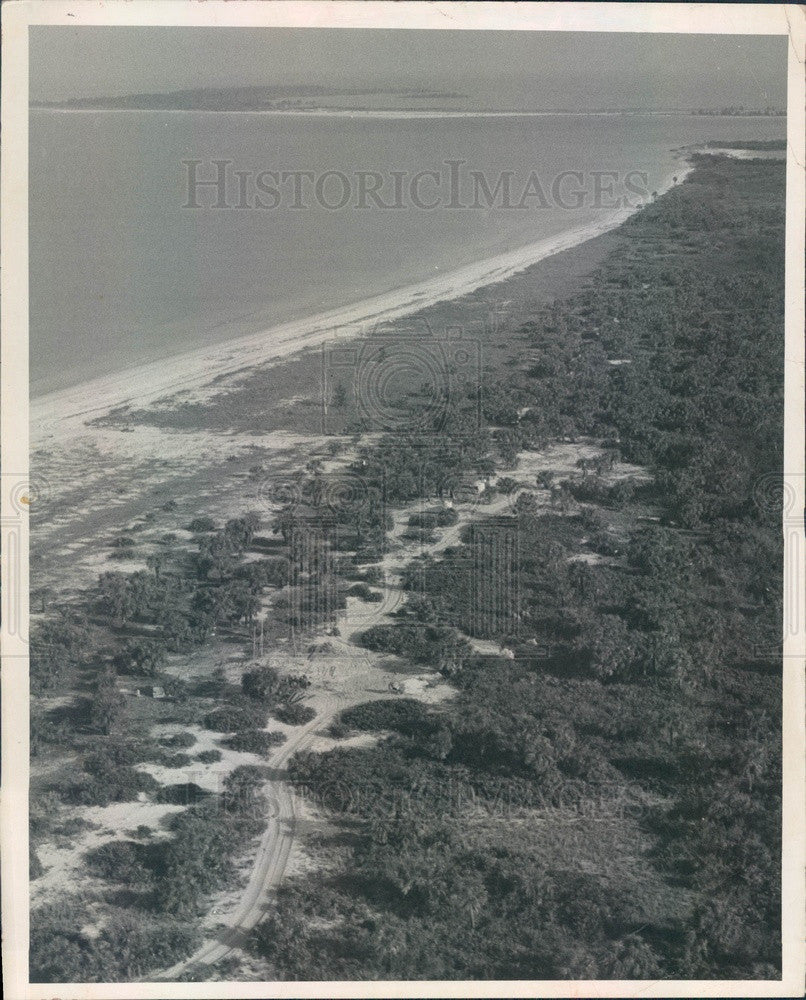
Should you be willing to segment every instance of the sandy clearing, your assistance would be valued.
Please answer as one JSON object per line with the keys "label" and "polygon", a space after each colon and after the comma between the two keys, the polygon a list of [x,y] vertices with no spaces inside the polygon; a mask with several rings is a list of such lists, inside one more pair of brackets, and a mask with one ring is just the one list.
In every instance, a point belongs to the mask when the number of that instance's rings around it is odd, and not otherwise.
{"label": "sandy clearing", "polygon": [[[391,511],[395,525],[389,535],[389,549],[380,564],[384,580],[382,602],[373,605],[351,596],[338,621],[342,636],[301,636],[297,645],[278,643],[265,660],[285,672],[307,674],[313,683],[308,702],[317,710],[317,719],[303,731],[271,721],[268,728],[288,732],[290,742],[269,759],[220,747],[222,735],[194,726],[163,726],[155,729],[156,734],[186,730],[194,733],[198,742],[186,751],[191,757],[205,749],[221,750],[222,762],[205,766],[193,761],[187,768],[174,769],[145,764],[141,767],[166,785],[191,781],[212,792],[220,791],[225,775],[241,763],[266,764],[277,768],[297,748],[334,746],[323,730],[340,709],[375,698],[390,697],[390,682],[400,684],[405,695],[433,702],[452,696],[453,689],[432,673],[418,672],[405,662],[361,649],[351,637],[373,624],[393,621],[406,596],[400,585],[400,573],[411,560],[427,551],[434,555],[460,542],[461,528],[472,520],[510,512],[519,490],[509,495],[495,495],[490,503],[481,503],[477,495],[456,503],[459,520],[455,526],[438,530],[436,541],[425,546],[401,538],[411,513],[430,505],[420,500]],[[231,941],[258,916],[271,890],[284,875],[289,858],[295,857],[294,870],[301,864],[308,870],[317,862],[305,854],[304,846],[293,847],[297,801],[280,780],[267,786],[277,816],[241,861],[252,872],[243,889],[225,892],[212,907],[210,926],[224,919]],[[42,900],[53,892],[83,884],[82,853],[141,825],[157,827],[163,817],[183,807],[140,802],[80,810],[80,815],[102,827],[79,833],[66,844],[41,846],[39,855],[47,871],[32,886],[32,900]],[[556,481],[582,476],[577,460],[596,458],[603,450],[593,441],[561,443],[542,452],[521,452],[516,468],[502,473],[533,493],[540,507],[550,508],[550,492],[536,488],[536,475],[542,471],[552,472]],[[250,658],[225,640],[186,656],[171,657],[168,671],[182,678],[204,675],[222,665],[229,680],[237,683]],[[283,450],[296,445],[312,454],[323,445],[321,438],[296,441],[293,433],[272,434],[272,443]],[[618,462],[602,479],[612,482],[624,477],[645,478],[644,469]],[[471,637],[470,642],[479,653],[500,654],[498,643]],[[145,523],[141,542],[153,550],[151,540],[166,525]],[[85,565],[95,573],[109,561],[105,553],[88,554]],[[354,448],[322,463],[334,472],[355,454]],[[253,507],[252,497],[241,495],[235,502],[241,511]],[[222,499],[220,516],[233,516],[233,507]],[[310,830],[327,817],[306,816]],[[143,563],[110,561],[117,569]],[[219,954],[230,954],[230,946]],[[493,486],[498,477],[489,477]]]}
{"label": "sandy clearing", "polygon": [[37,854],[45,870],[41,876],[30,883],[30,903],[31,907],[48,902],[56,893],[84,891],[91,884],[106,885],[91,878],[87,873],[84,861],[84,853],[111,841],[127,839],[139,825],[150,826],[155,836],[168,835],[159,829],[161,821],[168,815],[182,811],[183,807],[149,802],[144,798],[138,801],[112,804],[104,807],[77,807],[65,812],[61,818],[63,823],[77,818],[92,824],[97,828],[77,831],[55,841],[48,841],[37,847]]}

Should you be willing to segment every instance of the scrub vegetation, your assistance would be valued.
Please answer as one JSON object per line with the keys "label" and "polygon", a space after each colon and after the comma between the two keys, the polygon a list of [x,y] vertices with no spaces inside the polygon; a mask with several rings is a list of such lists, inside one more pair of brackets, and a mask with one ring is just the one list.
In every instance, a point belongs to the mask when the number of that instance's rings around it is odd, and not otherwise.
{"label": "scrub vegetation", "polygon": [[[627,221],[616,249],[577,294],[538,309],[523,326],[499,334],[509,342],[508,360],[483,372],[481,406],[472,380],[440,401],[434,388],[407,387],[399,409],[434,413],[434,426],[367,439],[359,414],[347,413],[355,439],[340,485],[315,462],[295,478],[294,496],[267,525],[253,512],[218,523],[203,513],[187,522],[186,543],[171,542],[133,572],[104,571],[94,589],[42,619],[31,636],[32,756],[70,759],[39,786],[31,821],[31,878],[45,876],[38,850],[58,833],[58,808],[147,802],[171,807],[154,828],[139,826],[84,853],[85,889],[32,911],[32,981],[112,981],[148,975],[186,957],[202,939],[199,923],[213,893],[234,883],[236,859],[266,826],[264,792],[272,753],[317,718],[309,676],[282,671],[254,654],[238,675],[177,676],[171,660],[225,640],[241,649],[279,648],[281,636],[325,633],[336,640],[341,611],[353,600],[371,615],[388,590],[380,564],[396,525],[391,511],[420,501],[398,537],[416,551],[403,575],[404,600],[393,615],[346,638],[362,655],[381,654],[450,682],[455,696],[437,705],[397,694],[350,707],[329,720],[330,750],[297,752],[289,763],[290,779],[329,817],[319,870],[284,880],[248,945],[269,980],[648,978],[773,979],[780,975],[780,887],[784,168],[781,163],[706,156],[686,181]],[[573,474],[520,476],[521,456],[585,443]],[[192,778],[193,767],[220,766],[223,754],[252,753],[213,790]],[[478,508],[461,526],[456,508],[470,496]],[[132,551],[119,534],[113,551]],[[446,531],[452,542],[431,551]]]}

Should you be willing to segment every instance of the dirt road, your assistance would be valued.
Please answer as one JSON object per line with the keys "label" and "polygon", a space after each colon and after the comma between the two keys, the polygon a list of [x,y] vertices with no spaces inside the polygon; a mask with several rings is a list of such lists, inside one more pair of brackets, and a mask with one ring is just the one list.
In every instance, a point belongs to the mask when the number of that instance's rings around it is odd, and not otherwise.
{"label": "dirt road", "polygon": [[[395,623],[394,615],[406,598],[401,586],[402,571],[416,555],[436,554],[460,542],[461,529],[471,521],[509,512],[518,494],[497,495],[487,504],[471,499],[455,505],[459,518],[455,525],[438,530],[436,541],[423,544],[403,538],[411,512],[422,509],[419,501],[392,511],[394,526],[388,534],[388,550],[380,564],[383,572],[382,601],[371,605],[350,597],[339,621],[340,636],[319,637],[328,670],[312,685],[309,703],[318,711],[315,719],[293,735],[267,762],[274,773],[263,789],[269,808],[270,817],[258,848],[250,878],[236,906],[224,918],[224,927],[187,959],[151,979],[172,981],[196,967],[210,965],[242,951],[252,928],[259,922],[273,891],[282,880],[294,842],[296,819],[295,795],[284,773],[289,757],[324,737],[324,730],[340,710],[374,699],[389,696],[388,683],[401,677],[393,668],[394,657],[369,652],[355,642],[359,632],[373,625]],[[516,470],[506,473],[523,487],[529,487],[541,507],[549,504],[549,492],[535,488],[535,474],[546,469],[558,474],[577,474],[576,459],[601,453],[594,444],[561,445],[541,453],[523,452]],[[450,695],[451,689],[444,683],[441,690],[425,688],[422,677],[411,678],[400,685],[405,694],[435,701]],[[469,639],[478,652],[495,653],[499,647],[489,640]],[[614,480],[641,470],[619,463],[610,474]]]}

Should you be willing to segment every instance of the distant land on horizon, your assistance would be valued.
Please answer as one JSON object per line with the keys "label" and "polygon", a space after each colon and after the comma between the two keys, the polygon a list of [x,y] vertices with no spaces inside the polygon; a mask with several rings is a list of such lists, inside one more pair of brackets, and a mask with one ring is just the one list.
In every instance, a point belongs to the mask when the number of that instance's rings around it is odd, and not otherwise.
{"label": "distant land on horizon", "polygon": [[[171,110],[224,111],[394,111],[543,113],[572,114],[684,114],[722,116],[784,116],[786,110],[770,106],[763,108],[748,108],[741,106],[707,108],[646,108],[624,107],[566,108],[493,108],[468,106],[468,96],[460,93],[410,89],[375,90],[364,88],[339,89],[311,85],[291,87],[261,86],[239,87],[218,89],[200,88],[160,93],[143,93],[112,97],[81,97],[55,101],[30,101],[30,108],[62,110]],[[452,107],[436,105],[435,101],[454,102]]]}
{"label": "distant land on horizon", "polygon": [[260,86],[222,88],[198,88],[160,93],[146,93],[109,97],[82,97],[56,101],[32,101],[30,107],[109,109],[173,109],[206,110],[292,110],[319,107],[322,99],[328,99],[337,108],[340,100],[349,102],[357,97],[383,99],[392,97],[410,100],[455,100],[465,98],[461,93],[409,90],[411,89],[375,90],[364,88],[334,88],[312,85],[301,85],[293,87]]}

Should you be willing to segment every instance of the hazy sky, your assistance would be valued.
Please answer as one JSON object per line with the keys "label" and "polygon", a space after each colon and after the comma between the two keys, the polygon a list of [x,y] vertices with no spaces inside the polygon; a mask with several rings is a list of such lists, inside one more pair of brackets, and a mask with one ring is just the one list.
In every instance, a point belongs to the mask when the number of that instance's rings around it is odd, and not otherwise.
{"label": "hazy sky", "polygon": [[482,106],[548,108],[557,107],[616,107],[785,106],[786,36],[726,36],[642,34],[311,29],[84,27],[31,27],[30,32],[31,99],[38,100],[165,91],[201,87],[295,84],[303,83],[339,87],[415,88],[460,91]]}

